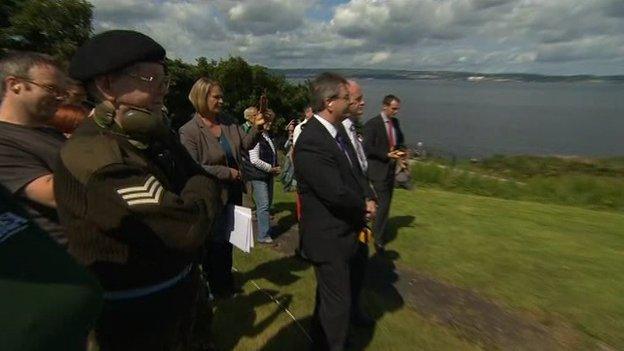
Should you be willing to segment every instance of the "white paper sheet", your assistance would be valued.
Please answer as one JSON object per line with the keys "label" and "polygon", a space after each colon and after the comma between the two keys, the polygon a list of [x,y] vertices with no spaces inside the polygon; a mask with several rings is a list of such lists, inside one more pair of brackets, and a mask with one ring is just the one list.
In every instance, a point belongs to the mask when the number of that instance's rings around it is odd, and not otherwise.
{"label": "white paper sheet", "polygon": [[235,246],[248,254],[254,245],[252,216],[252,212],[250,208],[239,206],[228,206],[226,210],[228,214],[229,222],[232,228],[229,241]]}

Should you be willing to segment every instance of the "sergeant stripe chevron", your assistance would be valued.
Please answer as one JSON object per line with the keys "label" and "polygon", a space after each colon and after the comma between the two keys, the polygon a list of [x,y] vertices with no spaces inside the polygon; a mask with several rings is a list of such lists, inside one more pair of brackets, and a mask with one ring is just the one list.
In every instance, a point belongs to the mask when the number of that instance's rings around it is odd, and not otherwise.
{"label": "sergeant stripe chevron", "polygon": [[117,189],[117,193],[121,195],[124,201],[130,206],[145,204],[159,204],[162,196],[163,188],[159,181],[154,176],[150,176],[143,185]]}

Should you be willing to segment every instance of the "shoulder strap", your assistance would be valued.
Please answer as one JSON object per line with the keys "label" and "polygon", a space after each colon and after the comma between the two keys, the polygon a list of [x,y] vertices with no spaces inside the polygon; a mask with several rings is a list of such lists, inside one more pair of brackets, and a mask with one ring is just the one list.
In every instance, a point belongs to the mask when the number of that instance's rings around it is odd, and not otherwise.
{"label": "shoulder strap", "polygon": [[93,173],[102,168],[109,165],[123,162],[121,151],[116,141],[104,135],[99,135],[95,136],[90,136],[71,138],[61,149],[60,156],[63,163],[70,173],[82,184],[86,184]]}

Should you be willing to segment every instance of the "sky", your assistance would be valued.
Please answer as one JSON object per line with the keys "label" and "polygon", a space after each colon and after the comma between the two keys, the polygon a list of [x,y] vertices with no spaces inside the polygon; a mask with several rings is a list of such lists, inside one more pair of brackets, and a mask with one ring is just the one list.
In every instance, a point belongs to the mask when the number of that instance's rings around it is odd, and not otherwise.
{"label": "sky", "polygon": [[624,74],[624,0],[292,0],[89,0],[94,6],[94,29],[96,33],[111,29],[134,29],[149,35],[165,47],[169,58],[179,58],[191,63],[202,56],[212,59],[240,56],[252,63],[274,68],[355,68],[462,71],[492,73],[533,73],[557,75],[587,74],[608,75]]}

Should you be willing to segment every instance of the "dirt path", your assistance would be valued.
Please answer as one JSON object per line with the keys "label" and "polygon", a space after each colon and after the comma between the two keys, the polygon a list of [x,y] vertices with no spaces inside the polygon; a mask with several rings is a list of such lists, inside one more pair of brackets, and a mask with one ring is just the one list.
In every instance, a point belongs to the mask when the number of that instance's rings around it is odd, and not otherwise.
{"label": "dirt path", "polygon": [[[539,322],[534,316],[508,310],[499,304],[484,298],[469,290],[450,285],[410,269],[395,266],[393,258],[398,255],[389,252],[385,257],[371,256],[367,270],[367,287],[389,299],[400,299],[400,305],[405,304],[434,323],[453,329],[460,336],[487,349],[518,350],[565,350],[584,349],[587,338],[563,323],[553,322],[547,326]],[[298,226],[291,223],[277,239],[278,245],[275,250],[286,255],[293,255],[298,245]],[[608,346],[597,343],[597,349],[604,351],[611,350]]]}

